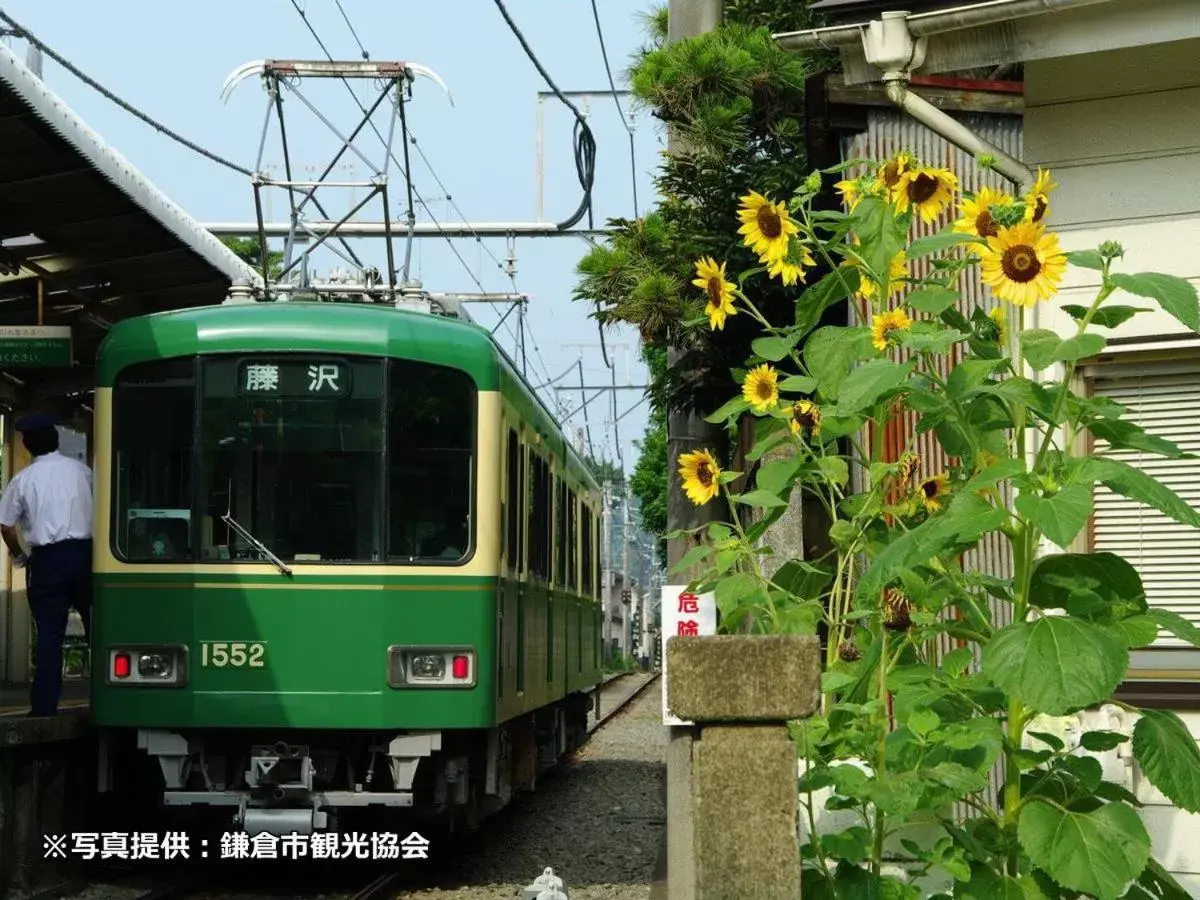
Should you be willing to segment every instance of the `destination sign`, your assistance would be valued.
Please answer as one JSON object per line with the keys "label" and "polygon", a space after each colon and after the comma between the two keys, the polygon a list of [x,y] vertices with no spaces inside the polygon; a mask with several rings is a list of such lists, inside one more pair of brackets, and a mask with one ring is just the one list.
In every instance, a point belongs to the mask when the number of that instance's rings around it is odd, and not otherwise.
{"label": "destination sign", "polygon": [[241,362],[238,374],[238,390],[242,395],[273,397],[296,397],[337,398],[349,395],[351,388],[351,370],[345,363],[334,360],[284,360],[278,361],[255,359]]}

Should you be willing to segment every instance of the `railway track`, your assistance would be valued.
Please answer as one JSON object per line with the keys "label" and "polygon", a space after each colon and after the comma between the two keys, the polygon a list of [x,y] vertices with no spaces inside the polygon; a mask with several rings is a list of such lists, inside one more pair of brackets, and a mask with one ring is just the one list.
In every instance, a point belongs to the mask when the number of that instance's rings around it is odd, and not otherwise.
{"label": "railway track", "polygon": [[[312,879],[297,875],[294,868],[283,870],[264,861],[246,866],[226,863],[216,867],[211,860],[205,863],[184,863],[184,873],[169,875],[131,866],[111,866],[108,877],[98,876],[94,867],[87,877],[75,878],[55,886],[21,896],[20,900],[177,900],[229,898],[292,898],[320,896],[324,900],[391,900],[397,891],[413,887],[412,881],[428,878],[429,874],[410,865],[382,872],[385,863],[368,863],[372,879],[354,893],[344,887],[350,873],[330,866]],[[605,678],[599,688],[607,694],[599,708],[599,716],[589,716],[588,739],[580,750],[589,747],[591,737],[657,683],[657,674],[640,683],[625,672]],[[491,822],[484,822],[483,829],[502,828],[510,809],[505,809]],[[623,682],[632,682],[628,690],[619,689]],[[469,844],[461,849],[466,856],[470,853]],[[530,880],[540,873],[529,872]]]}

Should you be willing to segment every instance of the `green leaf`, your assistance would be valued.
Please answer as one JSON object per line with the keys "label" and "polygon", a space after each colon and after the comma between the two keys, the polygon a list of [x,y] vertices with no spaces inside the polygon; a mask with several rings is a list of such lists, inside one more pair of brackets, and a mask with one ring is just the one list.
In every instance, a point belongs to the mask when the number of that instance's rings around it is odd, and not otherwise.
{"label": "green leaf", "polygon": [[964,672],[974,659],[974,655],[971,649],[966,647],[959,647],[946,654],[942,661],[942,669],[948,676],[959,676]]}
{"label": "green leaf", "polygon": [[1083,251],[1074,251],[1066,252],[1065,255],[1069,263],[1076,266],[1092,269],[1099,271],[1103,271],[1104,267],[1104,260],[1100,253],[1094,250],[1085,250]]}
{"label": "green leaf", "polygon": [[1122,558],[1109,552],[1090,554],[1055,554],[1042,557],[1035,562],[1031,578],[1030,601],[1034,606],[1046,609],[1065,609],[1073,615],[1085,616],[1120,605],[1141,609],[1145,603],[1145,592],[1139,575],[1132,565]]}
{"label": "green leaf", "polygon": [[1049,394],[1040,384],[1022,377],[1012,377],[998,383],[983,384],[975,391],[997,396],[1012,403],[1031,408],[1049,419],[1053,411],[1053,403]]}
{"label": "green leaf", "polygon": [[1007,360],[1003,359],[995,360],[986,360],[970,359],[959,363],[951,372],[946,383],[946,393],[951,399],[961,400],[971,391],[977,388],[985,382],[990,375],[1007,364]]}
{"label": "green leaf", "polygon": [[918,330],[918,326],[925,325],[931,325],[933,323],[916,323],[912,329],[902,332],[899,336],[898,342],[900,346],[915,352],[927,352],[935,354],[946,354],[954,344],[969,337],[966,333],[949,329],[935,327]]}
{"label": "green leaf", "polygon": [[1191,330],[1200,332],[1200,299],[1194,286],[1186,280],[1178,277],[1157,273],[1139,273],[1135,274],[1112,274],[1109,280],[1118,287],[1132,294],[1156,300],[1162,308]]}
{"label": "green leaf", "polygon": [[925,736],[934,730],[940,723],[940,719],[934,711],[926,708],[922,708],[914,711],[909,717],[906,724],[910,731],[919,736]]}
{"label": "green leaf", "polygon": [[1020,333],[1019,339],[1026,361],[1034,371],[1041,371],[1047,368],[1054,360],[1055,353],[1061,341],[1059,337],[1055,332],[1044,329],[1032,329]]}
{"label": "green leaf", "polygon": [[758,338],[752,341],[751,346],[752,352],[763,359],[772,362],[777,362],[787,357],[799,340],[799,336],[794,333],[786,337],[770,336]]}
{"label": "green leaf", "polygon": [[1072,362],[1096,355],[1103,350],[1107,343],[1107,339],[1098,334],[1086,333],[1066,339],[1059,343],[1053,354],[1053,361],[1064,362]]}
{"label": "green leaf", "polygon": [[1133,730],[1133,749],[1135,757],[1149,781],[1177,806],[1191,813],[1200,813],[1200,749],[1184,722],[1174,713],[1167,710],[1147,710],[1140,711],[1142,716]]}
{"label": "green leaf", "polygon": [[1116,420],[1094,420],[1086,424],[1087,429],[1096,437],[1106,442],[1114,449],[1133,449],[1158,454],[1168,458],[1181,458],[1185,455],[1182,449],[1174,443],[1163,438],[1147,433],[1139,426],[1131,422]]}
{"label": "green leaf", "polygon": [[821,843],[823,851],[828,855],[852,863],[858,863],[865,860],[870,856],[873,839],[873,833],[863,826],[853,826],[848,829],[838,833],[821,835]]}
{"label": "green leaf", "polygon": [[833,572],[802,560],[791,560],[780,567],[771,579],[775,584],[799,598],[805,600],[819,599],[833,579]]}
{"label": "green leaf", "polygon": [[861,241],[858,251],[872,273],[872,279],[877,283],[886,281],[891,263],[898,253],[905,248],[907,233],[906,223],[894,215],[890,204],[877,197],[866,197],[860,201],[851,215],[852,229]]}
{"label": "green leaf", "polygon": [[1102,900],[1117,900],[1129,882],[1141,875],[1149,859],[1150,839],[1145,827],[1135,810],[1125,804],[1111,803],[1090,812],[1074,812],[1054,807],[1041,800],[1032,800],[1022,812],[1018,827],[1018,840],[1032,861],[1063,887],[1095,896]]}
{"label": "green leaf", "polygon": [[701,545],[690,548],[685,554],[670,570],[670,574],[676,574],[696,565],[707,563],[711,550],[708,545]]}
{"label": "green leaf", "polygon": [[1005,459],[984,469],[969,480],[963,490],[964,492],[972,492],[990,488],[1002,481],[1024,474],[1025,470],[1024,462],[1019,459]]}
{"label": "green leaf", "polygon": [[964,244],[973,244],[986,246],[986,241],[974,235],[958,232],[948,229],[939,233],[920,238],[912,242],[906,253],[908,259],[913,260],[957,246]]}
{"label": "green leaf", "polygon": [[729,616],[739,604],[756,593],[762,594],[760,585],[755,577],[747,573],[737,573],[726,577],[717,582],[714,588],[714,599],[723,618]]}
{"label": "green leaf", "polygon": [[1085,457],[1072,462],[1073,477],[1079,480],[1100,482],[1114,492],[1138,501],[1159,511],[1182,524],[1200,527],[1200,513],[1189,506],[1171,490],[1140,470],[1117,460],[1094,457]]}
{"label": "green leaf", "polygon": [[874,359],[852,370],[841,384],[837,400],[839,413],[852,414],[868,408],[889,392],[904,384],[907,380],[912,368],[910,364],[901,364],[883,359]]}
{"label": "green leaf", "polygon": [[817,385],[816,380],[807,376],[793,375],[787,377],[780,382],[778,388],[781,392],[809,394],[815,390]]}
{"label": "green leaf", "polygon": [[1108,699],[1124,678],[1128,666],[1129,654],[1125,646],[1104,628],[1078,619],[1050,616],[1033,622],[1012,624],[998,631],[983,650],[983,673],[998,687],[1011,697],[1016,696],[1033,709],[1051,715],[1062,715]]}
{"label": "green leaf", "polygon": [[749,409],[749,405],[745,399],[739,396],[727,402],[715,412],[705,417],[705,421],[711,423],[723,423],[733,416],[737,415]]}
{"label": "green leaf", "polygon": [[987,785],[987,778],[981,773],[956,763],[941,763],[930,769],[925,771],[925,775],[932,780],[954,791],[960,796],[983,790]]}
{"label": "green leaf", "polygon": [[1100,731],[1090,731],[1085,733],[1080,737],[1080,742],[1083,748],[1091,752],[1104,752],[1114,749],[1130,739],[1126,736],[1118,732]]}
{"label": "green leaf", "polygon": [[1064,749],[1065,745],[1063,741],[1058,737],[1052,734],[1034,731],[1026,732],[1029,736],[1037,739],[1048,746],[1055,751],[1060,751]]}
{"label": "green leaf", "polygon": [[[1090,323],[1107,328],[1115,328],[1142,312],[1150,312],[1150,309],[1118,305],[1100,307],[1093,315]],[[1076,305],[1065,305],[1061,308],[1073,317],[1077,321],[1083,321],[1089,308]]]}
{"label": "green leaf", "polygon": [[826,310],[858,291],[861,283],[861,276],[857,269],[839,268],[826,275],[813,285],[805,289],[797,299],[796,304],[795,322],[798,334],[802,337],[808,334],[820,321]]}
{"label": "green leaf", "polygon": [[831,457],[821,457],[816,461],[818,470],[831,483],[843,487],[849,482],[849,468],[845,458],[833,456]]}
{"label": "green leaf", "polygon": [[1146,647],[1153,643],[1158,637],[1158,627],[1154,619],[1146,615],[1136,615],[1118,620],[1109,626],[1130,649],[1137,649]]}
{"label": "green leaf", "polygon": [[916,311],[933,315],[939,315],[947,309],[958,303],[961,298],[959,292],[939,286],[926,286],[918,289],[909,294],[905,302]]}
{"label": "green leaf", "polygon": [[797,453],[782,459],[774,459],[761,466],[756,475],[756,486],[761,489],[779,497],[789,487],[793,479],[800,470],[803,463],[802,459]]}
{"label": "green leaf", "polygon": [[826,672],[821,674],[821,689],[823,693],[836,693],[857,682],[858,676],[850,674],[846,672]]}
{"label": "green leaf", "polygon": [[1200,647],[1200,628],[1179,614],[1169,610],[1154,608],[1149,608],[1146,615],[1155,621],[1159,628],[1167,631],[1177,638],[1191,644],[1196,647]]}
{"label": "green leaf", "polygon": [[838,389],[856,361],[868,357],[873,351],[870,345],[870,332],[865,328],[849,328],[837,326],[827,326],[817,330],[808,338],[803,351],[803,360],[808,371],[817,381],[819,391],[825,399],[833,400],[837,398]]}
{"label": "green leaf", "polygon": [[1034,900],[1025,891],[1020,881],[1012,877],[1000,874],[981,864],[977,863],[973,866],[970,880],[964,883],[960,881],[955,887],[954,900]]}
{"label": "green leaf", "polygon": [[766,490],[755,490],[736,497],[739,502],[750,507],[767,509],[788,506],[787,501]]}
{"label": "green leaf", "polygon": [[1032,494],[1021,493],[1014,501],[1015,508],[1022,516],[1031,521],[1048,537],[1061,548],[1066,549],[1085,526],[1092,513],[1093,503],[1093,491],[1089,485],[1073,484],[1065,487],[1055,495],[1045,498]]}

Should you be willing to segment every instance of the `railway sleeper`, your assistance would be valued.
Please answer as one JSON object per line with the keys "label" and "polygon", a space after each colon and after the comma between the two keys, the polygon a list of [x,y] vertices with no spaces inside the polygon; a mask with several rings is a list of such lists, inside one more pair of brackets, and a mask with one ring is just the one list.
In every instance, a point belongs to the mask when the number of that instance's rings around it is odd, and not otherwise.
{"label": "railway sleeper", "polygon": [[562,701],[524,715],[491,729],[387,732],[251,732],[226,730],[136,729],[136,747],[121,748],[133,731],[106,729],[102,732],[98,787],[101,794],[119,794],[133,785],[144,797],[148,777],[158,785],[156,804],[179,812],[227,809],[229,824],[248,833],[303,834],[337,828],[338,814],[407,812],[416,817],[446,820],[454,828],[473,829],[488,815],[508,805],[518,793],[535,791],[538,778],[586,740],[591,695],[574,693]]}

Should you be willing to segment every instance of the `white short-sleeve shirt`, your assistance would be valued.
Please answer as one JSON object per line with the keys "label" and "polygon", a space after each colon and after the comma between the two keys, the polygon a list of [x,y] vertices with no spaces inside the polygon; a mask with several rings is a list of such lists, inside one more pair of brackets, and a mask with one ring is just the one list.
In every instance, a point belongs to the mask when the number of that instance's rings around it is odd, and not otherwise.
{"label": "white short-sleeve shirt", "polygon": [[20,526],[28,545],[33,548],[68,540],[92,539],[94,483],[92,470],[76,460],[54,451],[35,458],[31,464],[14,476],[0,498],[0,524],[10,527]]}

